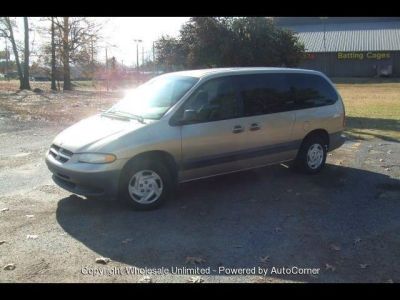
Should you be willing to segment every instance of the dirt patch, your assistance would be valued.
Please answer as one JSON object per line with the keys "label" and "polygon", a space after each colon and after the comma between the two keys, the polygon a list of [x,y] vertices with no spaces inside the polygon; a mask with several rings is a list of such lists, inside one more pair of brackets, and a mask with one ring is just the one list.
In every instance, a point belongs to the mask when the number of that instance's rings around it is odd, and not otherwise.
{"label": "dirt patch", "polygon": [[37,189],[42,192],[46,193],[59,194],[61,193],[61,191],[57,186],[53,185],[43,185],[37,188]]}
{"label": "dirt patch", "polygon": [[0,117],[10,117],[18,121],[41,121],[65,124],[76,122],[84,118],[99,112],[110,107],[115,103],[122,98],[124,94],[124,90],[109,91],[109,92],[99,89],[94,89],[90,90],[79,88],[72,91],[62,91],[56,92],[44,89],[39,93],[27,90],[20,91],[10,90],[5,90],[4,85],[2,90],[0,86]]}

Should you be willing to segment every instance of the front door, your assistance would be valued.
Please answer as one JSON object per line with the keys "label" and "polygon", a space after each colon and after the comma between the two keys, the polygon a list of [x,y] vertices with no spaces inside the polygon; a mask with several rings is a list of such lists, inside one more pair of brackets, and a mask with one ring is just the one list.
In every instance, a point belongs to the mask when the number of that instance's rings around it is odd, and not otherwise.
{"label": "front door", "polygon": [[236,156],[244,148],[243,138],[246,133],[241,115],[241,106],[238,100],[237,90],[232,77],[224,77],[222,78],[210,79],[197,89],[193,94],[183,105],[182,112],[186,110],[196,111],[195,119],[189,124],[181,125],[182,149],[182,159],[180,177],[180,181],[184,181],[233,171],[238,169]]}

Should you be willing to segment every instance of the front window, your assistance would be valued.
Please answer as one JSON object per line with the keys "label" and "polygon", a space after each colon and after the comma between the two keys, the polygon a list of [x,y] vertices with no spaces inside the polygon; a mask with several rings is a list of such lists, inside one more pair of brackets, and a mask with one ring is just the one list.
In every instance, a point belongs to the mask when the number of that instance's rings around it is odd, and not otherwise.
{"label": "front window", "polygon": [[182,112],[186,110],[191,110],[195,112],[195,118],[194,122],[209,122],[235,118],[240,116],[240,109],[237,97],[236,88],[233,81],[230,77],[221,77],[223,78],[212,79],[206,82],[193,93],[185,104],[184,104]]}
{"label": "front window", "polygon": [[120,113],[126,115],[134,115],[146,119],[159,119],[180,99],[195,85],[198,80],[198,78],[186,76],[168,75],[157,77],[141,85],[137,88],[129,93],[119,102],[107,111],[109,113]]}

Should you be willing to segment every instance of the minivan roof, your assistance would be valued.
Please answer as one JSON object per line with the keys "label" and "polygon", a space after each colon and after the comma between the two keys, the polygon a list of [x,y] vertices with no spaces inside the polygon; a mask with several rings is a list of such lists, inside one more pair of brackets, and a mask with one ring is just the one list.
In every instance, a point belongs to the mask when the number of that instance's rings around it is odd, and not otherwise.
{"label": "minivan roof", "polygon": [[199,78],[206,77],[213,75],[221,75],[238,74],[261,73],[265,72],[267,73],[271,72],[275,73],[301,73],[316,74],[321,75],[322,73],[317,71],[304,69],[292,68],[263,67],[237,67],[233,68],[215,68],[205,69],[191,70],[181,71],[170,73],[165,73],[165,75],[177,75],[195,77]]}

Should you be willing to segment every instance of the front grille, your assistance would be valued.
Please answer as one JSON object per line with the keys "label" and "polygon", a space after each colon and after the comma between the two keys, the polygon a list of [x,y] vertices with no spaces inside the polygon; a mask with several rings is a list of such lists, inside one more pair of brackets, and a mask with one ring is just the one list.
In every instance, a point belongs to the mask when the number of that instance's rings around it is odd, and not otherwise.
{"label": "front grille", "polygon": [[63,163],[67,162],[72,156],[73,154],[74,153],[70,151],[60,147],[53,144],[50,148],[49,154],[55,159]]}

